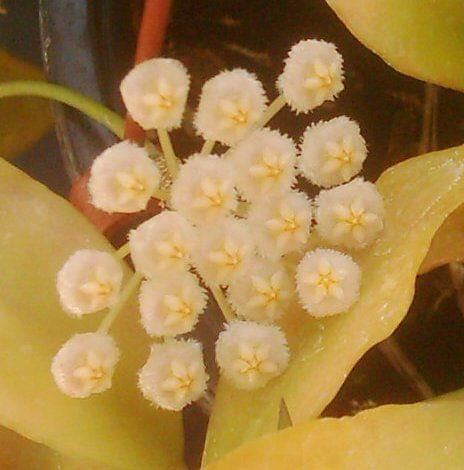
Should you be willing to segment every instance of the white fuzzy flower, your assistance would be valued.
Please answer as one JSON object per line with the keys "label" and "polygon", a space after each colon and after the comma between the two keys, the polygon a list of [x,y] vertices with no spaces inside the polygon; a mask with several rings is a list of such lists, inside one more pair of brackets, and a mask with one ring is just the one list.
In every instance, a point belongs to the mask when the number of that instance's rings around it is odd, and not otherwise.
{"label": "white fuzzy flower", "polygon": [[322,104],[325,100],[333,100],[343,89],[343,59],[333,44],[318,40],[303,40],[292,47],[286,60],[284,70],[278,80],[278,87],[283,94],[290,107],[297,112],[307,112]]}
{"label": "white fuzzy flower", "polygon": [[322,121],[307,128],[304,134],[299,161],[299,167],[304,176],[317,185],[324,187],[331,187],[348,181],[360,171],[367,156],[367,150],[365,141],[360,132],[359,125],[345,116],[341,116],[326,122]]}
{"label": "white fuzzy flower", "polygon": [[282,316],[289,309],[294,289],[292,281],[282,264],[266,260],[255,258],[253,263],[247,271],[246,276],[239,276],[233,279],[227,290],[228,298],[237,315],[247,320],[255,321],[259,323],[271,323]]}
{"label": "white fuzzy flower", "polygon": [[296,191],[290,191],[277,198],[271,198],[252,203],[248,217],[250,225],[256,233],[258,250],[265,258],[275,259],[285,254],[292,252],[301,250],[308,239],[310,230],[312,214],[312,209],[311,204],[307,197],[304,193]]}
{"label": "white fuzzy flower", "polygon": [[57,386],[65,394],[74,398],[85,398],[95,393],[103,392],[111,387],[114,369],[119,359],[120,353],[112,337],[104,333],[92,332],[93,333],[76,334],[64,344],[52,360],[51,371]]}
{"label": "white fuzzy flower", "polygon": [[226,285],[235,277],[240,276],[247,271],[256,249],[253,235],[248,224],[245,220],[231,218],[227,218],[221,223],[214,226],[208,227],[204,230],[199,230],[197,248],[194,255],[194,263],[200,274],[207,284],[211,286]]}
{"label": "white fuzzy flower", "polygon": [[195,116],[194,123],[198,132],[206,139],[219,141],[227,145],[233,145],[239,141],[261,117],[265,109],[267,101],[263,87],[254,75],[242,69],[236,69],[229,71],[224,71],[209,80],[204,84],[201,95],[198,110]]}
{"label": "white fuzzy flower", "polygon": [[376,239],[383,227],[383,216],[384,210],[382,198],[374,184],[364,181],[361,177],[338,187],[320,192],[316,202],[317,206],[316,214],[317,230],[321,237],[331,244],[354,249],[360,249],[366,247]]}
{"label": "white fuzzy flower", "polygon": [[156,336],[174,336],[190,332],[197,323],[199,315],[205,310],[207,302],[206,292],[200,285],[196,276],[186,271],[171,277],[161,277],[154,280],[144,281],[141,286],[139,299],[142,325],[149,335]]}
{"label": "white fuzzy flower", "polygon": [[238,388],[250,390],[262,387],[271,379],[281,374],[287,366],[289,358],[289,352],[285,336],[281,329],[275,326],[242,321],[235,321],[226,326],[225,330],[221,332],[216,343],[216,360],[222,374]]}
{"label": "white fuzzy flower", "polygon": [[202,226],[211,223],[215,223],[220,219],[231,214],[237,205],[236,193],[234,186],[234,173],[231,163],[214,155],[193,154],[181,167],[177,177],[172,185],[171,194],[172,207],[193,223]]}
{"label": "white fuzzy flower", "polygon": [[113,305],[117,300],[121,286],[123,275],[121,264],[110,254],[105,252],[87,249],[83,249],[75,252],[65,263],[57,274],[57,289],[62,307],[68,314],[78,316],[96,312]]}
{"label": "white fuzzy flower", "polygon": [[152,345],[149,358],[139,373],[139,387],[145,397],[159,407],[170,410],[179,411],[187,405],[201,397],[205,392],[208,378],[204,367],[201,344],[192,340],[171,340],[164,343]]}
{"label": "white fuzzy flower", "polygon": [[156,277],[168,272],[175,272],[187,268],[194,245],[194,229],[178,212],[166,210],[146,221],[130,232],[129,241],[131,257],[136,270],[149,278]]}
{"label": "white fuzzy flower", "polygon": [[234,148],[229,157],[235,168],[238,188],[245,198],[251,200],[288,191],[295,182],[296,149],[293,140],[276,131],[266,128],[261,130],[256,130]]}
{"label": "white fuzzy flower", "polygon": [[347,311],[359,297],[359,293],[361,272],[359,267],[348,255],[329,249],[317,249],[306,254],[298,265],[296,275],[297,289],[301,304],[309,314],[315,317],[323,317]]}
{"label": "white fuzzy flower", "polygon": [[129,72],[121,82],[120,89],[124,103],[133,119],[145,130],[157,128],[168,129],[176,128],[180,126],[190,85],[190,79],[187,71],[180,61],[164,58],[156,58],[148,60],[137,65]]}
{"label": "white fuzzy flower", "polygon": [[148,155],[144,149],[129,141],[123,141],[106,149],[93,163],[88,184],[89,191],[93,205],[98,208],[110,213],[116,212],[131,213],[143,210],[152,196],[160,181],[160,174],[155,162]]}

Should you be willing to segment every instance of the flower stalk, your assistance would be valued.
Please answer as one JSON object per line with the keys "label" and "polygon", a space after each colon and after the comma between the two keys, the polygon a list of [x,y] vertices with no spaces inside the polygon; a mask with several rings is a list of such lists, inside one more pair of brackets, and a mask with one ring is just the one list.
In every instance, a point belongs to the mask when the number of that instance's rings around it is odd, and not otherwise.
{"label": "flower stalk", "polygon": [[168,133],[166,129],[159,128],[157,131],[158,136],[160,145],[165,159],[168,170],[170,174],[173,178],[177,175],[179,168],[179,161],[176,155],[174,150]]}
{"label": "flower stalk", "polygon": [[235,315],[232,310],[229,304],[220,287],[211,287],[210,289],[212,294],[224,317],[228,323],[232,322],[235,318]]}
{"label": "flower stalk", "polygon": [[103,319],[100,325],[97,330],[97,332],[102,333],[108,333],[113,323],[119,314],[133,295],[137,290],[143,278],[143,276],[139,273],[134,273],[130,278],[125,286],[121,292],[121,294],[117,302],[112,306],[107,314]]}

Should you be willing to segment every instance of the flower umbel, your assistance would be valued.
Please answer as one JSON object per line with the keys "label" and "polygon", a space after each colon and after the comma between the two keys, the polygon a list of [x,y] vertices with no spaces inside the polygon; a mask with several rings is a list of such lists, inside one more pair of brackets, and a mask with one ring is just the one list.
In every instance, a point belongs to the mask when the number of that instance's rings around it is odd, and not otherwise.
{"label": "flower umbel", "polygon": [[159,407],[170,410],[178,411],[188,404],[198,399],[205,393],[208,377],[205,371],[200,343],[190,340],[171,340],[161,344],[153,344],[148,361],[139,372],[139,387],[145,397]]}
{"label": "flower umbel", "polygon": [[[160,172],[146,150],[127,140],[105,150],[93,163],[88,186],[93,205],[108,212],[136,212],[145,209],[151,197],[161,197],[168,208],[130,231],[129,240],[115,255],[94,250],[78,250],[63,266],[57,277],[57,288],[63,308],[70,314],[78,316],[111,307],[95,333],[76,335],[64,345],[53,360],[52,371],[59,388],[69,396],[82,397],[108,389],[119,352],[113,340],[106,334],[138,288],[141,323],[148,335],[158,338],[139,374],[139,387],[145,397],[158,407],[178,411],[203,395],[208,385],[200,342],[175,337],[191,333],[207,305],[207,287],[228,324],[216,341],[216,361],[222,375],[239,388],[249,391],[263,386],[286,369],[290,355],[283,330],[272,324],[286,314],[292,315],[298,299],[312,317],[323,317],[347,311],[359,298],[361,275],[359,267],[347,254],[317,247],[317,241],[350,249],[362,249],[374,241],[383,227],[383,201],[375,186],[359,178],[349,181],[361,170],[368,151],[357,123],[344,116],[310,125],[304,133],[299,157],[293,140],[278,131],[263,127],[287,103],[296,113],[307,112],[338,95],[343,88],[342,58],[333,44],[309,39],[292,47],[277,85],[281,92],[268,107],[263,87],[254,75],[241,68],[223,72],[205,82],[194,122],[197,132],[206,139],[200,151],[179,163],[167,130],[180,126],[190,83],[187,71],[176,59],[154,59],[139,64],[125,76],[120,88],[130,115],[146,130],[156,128],[167,174],[160,191]],[[297,186],[299,175],[324,188],[313,203]],[[119,260],[130,254],[135,271],[122,288],[123,270]],[[232,147],[221,155],[210,155],[217,142]],[[314,206],[318,236],[310,237]]]}
{"label": "flower umbel", "polygon": [[100,393],[110,388],[114,369],[120,355],[119,350],[111,337],[102,333],[86,333],[75,335],[63,345],[54,358],[52,363],[51,370],[55,381],[60,390],[67,395],[76,398],[85,398],[95,393]]}

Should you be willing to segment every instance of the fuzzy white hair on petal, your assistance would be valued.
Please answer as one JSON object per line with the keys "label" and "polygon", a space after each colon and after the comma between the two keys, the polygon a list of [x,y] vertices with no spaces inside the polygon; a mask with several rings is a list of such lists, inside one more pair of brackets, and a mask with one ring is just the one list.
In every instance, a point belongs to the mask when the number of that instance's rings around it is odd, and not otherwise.
{"label": "fuzzy white hair on petal", "polygon": [[141,318],[142,325],[149,335],[158,337],[169,336],[174,336],[190,332],[197,324],[199,316],[205,310],[207,303],[206,291],[201,287],[195,275],[186,271],[172,276],[166,276],[153,280],[147,280],[142,283],[139,298]]}
{"label": "fuzzy white hair on petal", "polygon": [[248,215],[250,226],[256,233],[258,250],[263,257],[271,259],[277,259],[281,256],[289,253],[301,251],[308,240],[311,226],[312,212],[312,205],[306,194],[299,191],[289,191],[278,197],[252,202]]}
{"label": "fuzzy white hair on petal", "polygon": [[254,239],[253,232],[250,228],[247,220],[232,218],[228,218],[216,225],[202,229],[198,229],[197,234],[198,239],[197,248],[193,257],[195,266],[202,277],[209,286],[223,286],[228,285],[233,278],[238,277],[245,276],[256,252],[256,245]]}
{"label": "fuzzy white hair on petal", "polygon": [[129,242],[131,257],[136,270],[146,277],[151,278],[168,273],[174,272],[185,271],[188,267],[195,243],[195,230],[185,218],[177,212],[166,210],[146,221],[130,232],[129,237]]}
{"label": "fuzzy white hair on petal", "polygon": [[260,323],[272,323],[281,317],[290,309],[295,289],[293,281],[283,265],[285,264],[262,259],[256,257],[244,276],[239,276],[233,279],[227,290],[227,297],[238,316],[248,320]]}
{"label": "fuzzy white hair on petal", "polygon": [[155,58],[143,62],[135,66],[125,77],[121,82],[120,89],[125,106],[134,120],[145,130],[154,129],[164,129],[169,130],[180,126],[185,107],[190,85],[190,77],[185,67],[178,60],[166,58]]}
{"label": "fuzzy white hair on petal", "polygon": [[105,308],[110,307],[117,301],[121,287],[123,276],[123,271],[120,263],[111,253],[88,249],[83,249],[75,252],[65,263],[57,274],[57,289],[62,307],[69,314],[73,316],[79,316],[100,311]]}
{"label": "fuzzy white hair on petal", "polygon": [[187,405],[201,398],[206,390],[208,376],[205,371],[201,344],[192,340],[169,340],[164,343],[152,344],[150,355],[146,363],[140,371],[138,385],[144,396],[156,406],[168,410],[179,411]]}
{"label": "fuzzy white hair on petal", "polygon": [[104,333],[93,332],[74,335],[64,344],[52,360],[51,371],[56,384],[63,393],[74,398],[86,398],[92,394],[104,392],[111,387],[114,370],[121,353],[112,337]]}
{"label": "fuzzy white hair on petal", "polygon": [[314,184],[327,188],[347,182],[361,171],[363,163],[367,156],[367,150],[365,141],[361,134],[357,123],[345,116],[341,116],[325,122],[321,121],[308,127],[304,134],[298,164],[301,173]]}
{"label": "fuzzy white hair on petal", "polygon": [[355,303],[359,296],[361,273],[359,266],[348,255],[332,250],[319,248],[306,254],[298,265],[296,273],[297,290],[302,307],[312,316],[317,317],[323,317],[341,313],[346,311]]}
{"label": "fuzzy white hair on petal", "polygon": [[383,228],[384,207],[382,198],[375,185],[360,178],[356,178],[349,183],[328,190],[320,191],[316,201],[316,228],[321,237],[330,244],[351,249],[363,249],[375,241]]}
{"label": "fuzzy white hair on petal", "polygon": [[266,107],[267,101],[263,87],[254,74],[242,69],[234,69],[229,71],[224,71],[207,81],[203,87],[197,112],[194,119],[194,124],[198,133],[206,139],[220,142],[230,146],[241,140],[252,127],[261,117]]}
{"label": "fuzzy white hair on petal", "polygon": [[173,183],[171,191],[171,201],[173,208],[193,224],[203,227],[208,224],[215,223],[232,214],[237,205],[237,197],[235,189],[235,179],[232,165],[226,160],[213,155],[194,154],[181,166],[177,177]]}
{"label": "fuzzy white hair on petal", "polygon": [[160,181],[160,172],[154,161],[150,159],[146,150],[129,141],[123,141],[108,148],[94,160],[91,169],[88,184],[88,189],[91,196],[91,201],[94,206],[109,213],[119,212],[126,213],[138,212],[146,208],[148,202],[159,185]]}
{"label": "fuzzy white hair on petal", "polygon": [[235,321],[225,326],[225,330],[221,332],[216,343],[216,361],[222,375],[238,388],[246,390],[251,390],[263,387],[271,379],[281,374],[287,366],[289,358],[289,352],[285,335],[279,327],[272,325],[266,325],[245,321]]}
{"label": "fuzzy white hair on petal", "polygon": [[249,200],[254,200],[258,198],[267,198],[271,195],[278,195],[289,190],[296,182],[295,174],[296,150],[293,140],[277,131],[265,128],[253,132],[233,149],[228,157],[233,164],[236,172],[237,186],[242,195]]}
{"label": "fuzzy white hair on petal", "polygon": [[289,106],[297,113],[310,111],[328,100],[333,101],[343,89],[343,60],[334,44],[319,40],[303,40],[292,47],[285,62],[284,70],[278,79],[277,85]]}

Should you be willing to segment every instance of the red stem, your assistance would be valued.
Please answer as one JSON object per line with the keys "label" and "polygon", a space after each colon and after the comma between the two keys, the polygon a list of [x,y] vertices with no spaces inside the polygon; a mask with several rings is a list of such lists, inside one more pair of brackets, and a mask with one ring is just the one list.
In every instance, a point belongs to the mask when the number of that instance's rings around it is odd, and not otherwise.
{"label": "red stem", "polygon": [[[172,0],[145,0],[144,9],[139,31],[135,56],[134,65],[154,57],[158,57],[161,53],[168,24]],[[125,137],[136,141],[142,143],[145,137],[145,132],[127,113],[125,125]]]}
{"label": "red stem", "polygon": [[[135,64],[160,55],[162,49],[168,23],[172,0],[145,0],[143,13],[137,41],[137,46],[135,56]],[[88,171],[73,183],[69,196],[70,202],[92,222],[101,232],[110,237],[118,230],[129,226],[134,217],[134,214],[109,214],[95,208],[91,203],[87,187],[89,173]],[[125,137],[141,143],[145,141],[145,132],[127,114],[125,125]],[[159,212],[158,201],[152,199],[146,210],[147,215],[153,215]]]}

